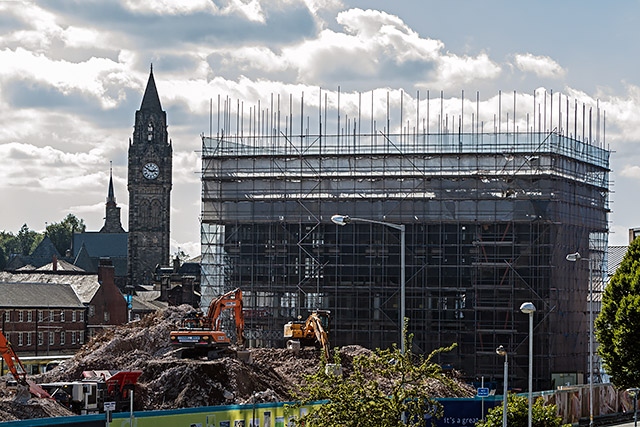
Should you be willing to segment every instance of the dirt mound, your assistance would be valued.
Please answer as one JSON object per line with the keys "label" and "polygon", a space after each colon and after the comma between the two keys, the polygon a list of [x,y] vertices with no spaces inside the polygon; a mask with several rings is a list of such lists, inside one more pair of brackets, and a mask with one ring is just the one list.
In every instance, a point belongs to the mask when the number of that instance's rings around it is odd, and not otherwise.
{"label": "dirt mound", "polygon": [[[285,349],[251,349],[252,362],[247,363],[234,358],[227,357],[211,361],[183,359],[176,357],[176,352],[169,344],[169,334],[186,314],[194,310],[190,306],[184,305],[159,311],[140,320],[104,332],[90,341],[71,359],[49,372],[33,378],[37,383],[81,380],[83,371],[94,370],[142,370],[134,395],[134,410],[150,410],[273,401],[287,401],[292,399],[291,392],[304,382],[304,375],[314,373],[319,367],[320,351],[316,349],[304,349],[295,354]],[[462,384],[455,390],[443,383],[435,381],[429,386],[435,397],[473,396],[475,390]],[[352,372],[352,363],[355,356],[372,353],[361,346],[347,346],[340,349],[343,373]],[[13,412],[0,405],[0,420],[6,420],[39,417],[36,413],[20,412],[21,408],[6,399],[1,403],[8,408],[14,408]],[[56,405],[67,416],[69,412],[49,400],[35,405],[45,414]],[[53,412],[47,416],[60,416]]]}
{"label": "dirt mound", "polygon": [[11,400],[11,393],[3,392],[5,400],[0,400],[0,421],[14,421],[28,419],[67,416],[73,416],[75,414],[58,404],[54,401],[45,399],[31,399],[25,404],[18,403]]}

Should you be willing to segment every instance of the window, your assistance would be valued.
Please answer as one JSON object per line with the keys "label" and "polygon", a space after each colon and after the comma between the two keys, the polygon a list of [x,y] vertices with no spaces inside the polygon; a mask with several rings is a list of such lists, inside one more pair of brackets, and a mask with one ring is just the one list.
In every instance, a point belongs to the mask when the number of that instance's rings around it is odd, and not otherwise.
{"label": "window", "polygon": [[84,331],[79,331],[79,335],[78,342],[80,344],[84,344]]}
{"label": "window", "polygon": [[5,311],[4,316],[5,322],[10,322],[11,320],[10,315],[10,311],[6,310],[8,311]]}
{"label": "window", "polygon": [[44,318],[44,312],[40,310],[37,315],[38,317],[38,322],[43,322]]}
{"label": "window", "polygon": [[23,346],[23,334],[24,333],[20,332],[18,334],[18,346]]}
{"label": "window", "polygon": [[54,345],[55,343],[55,334],[51,332],[48,333],[49,341],[49,345]]}
{"label": "window", "polygon": [[27,322],[33,322],[33,313],[30,309],[28,312],[27,310]]}
{"label": "window", "polygon": [[28,333],[27,334],[27,346],[31,346],[32,344],[32,333],[30,332]]}
{"label": "window", "polygon": [[49,310],[49,316],[48,320],[49,322],[53,322],[55,321],[55,317],[54,312],[53,310]]}
{"label": "window", "polygon": [[66,332],[62,331],[60,333],[60,344],[61,346],[65,344],[65,333]]}
{"label": "window", "polygon": [[24,313],[21,309],[19,312],[18,310],[18,320],[19,322],[23,322],[24,320]]}
{"label": "window", "polygon": [[95,307],[93,305],[89,305],[89,308],[88,313],[89,317],[91,317],[95,315]]}
{"label": "window", "polygon": [[65,312],[66,311],[62,310],[60,312],[60,322],[64,322],[65,320]]}
{"label": "window", "polygon": [[110,316],[109,312],[105,311],[104,314],[104,321],[107,322],[110,320]]}
{"label": "window", "polygon": [[72,317],[71,321],[74,322],[76,322],[76,311],[74,310],[72,310]]}
{"label": "window", "polygon": [[76,344],[76,331],[71,331],[71,342],[72,344]]}
{"label": "window", "polygon": [[38,345],[41,346],[44,344],[43,333],[44,332],[38,332]]}
{"label": "window", "polygon": [[79,311],[79,320],[80,322],[84,322],[84,311]]}

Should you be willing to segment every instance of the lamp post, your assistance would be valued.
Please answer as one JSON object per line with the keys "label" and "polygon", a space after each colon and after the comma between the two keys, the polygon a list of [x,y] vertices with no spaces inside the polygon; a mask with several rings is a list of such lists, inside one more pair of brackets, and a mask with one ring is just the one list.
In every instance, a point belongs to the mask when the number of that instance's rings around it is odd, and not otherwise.
{"label": "lamp post", "polygon": [[588,303],[589,319],[589,347],[588,351],[589,355],[589,373],[588,377],[589,383],[589,426],[593,427],[593,322],[593,300],[592,277],[592,267],[591,258],[582,258],[579,252],[577,252],[566,255],[566,260],[573,262],[581,261],[587,261],[589,268],[589,299]]}
{"label": "lamp post", "polygon": [[533,315],[536,310],[535,305],[531,302],[524,302],[520,307],[521,312],[529,315],[529,361],[528,384],[528,427],[532,427],[532,398],[533,376]]}
{"label": "lamp post", "polygon": [[637,410],[638,392],[640,392],[640,388],[630,388],[626,390],[629,395],[634,398],[634,418],[633,416],[634,422],[634,427],[637,427]]}
{"label": "lamp post", "polygon": [[401,353],[405,354],[405,348],[404,323],[406,306],[405,305],[405,225],[360,218],[350,217],[346,215],[340,215],[336,214],[331,217],[331,221],[337,225],[344,226],[353,221],[377,224],[386,226],[400,231],[401,248],[400,261],[401,265],[400,290],[400,311],[399,315],[400,325],[400,335]]}
{"label": "lamp post", "polygon": [[503,392],[503,427],[507,427],[507,418],[508,406],[507,402],[508,384],[507,378],[508,376],[508,362],[507,358],[508,356],[507,352],[501,344],[496,350],[496,353],[501,356],[505,356],[504,357]]}

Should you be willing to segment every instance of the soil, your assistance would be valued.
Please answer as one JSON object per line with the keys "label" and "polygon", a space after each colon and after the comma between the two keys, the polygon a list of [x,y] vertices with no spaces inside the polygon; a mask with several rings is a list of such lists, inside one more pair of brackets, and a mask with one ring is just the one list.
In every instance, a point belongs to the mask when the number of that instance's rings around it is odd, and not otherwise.
{"label": "soil", "polygon": [[[184,305],[159,311],[144,318],[106,331],[90,340],[73,358],[44,374],[30,378],[37,383],[61,381],[75,381],[81,379],[83,371],[98,370],[142,370],[134,394],[134,410],[150,410],[248,403],[292,400],[292,391],[302,384],[304,375],[316,372],[320,363],[320,351],[316,349],[303,349],[295,354],[287,349],[265,348],[251,348],[251,362],[245,362],[233,357],[224,357],[213,360],[178,359],[175,349],[169,345],[169,333],[187,313],[193,310],[190,306]],[[35,418],[74,415],[69,411],[51,400],[32,398],[24,405],[12,401],[13,393],[0,380],[0,421]],[[435,397],[468,397],[476,394],[473,388],[460,382],[455,389],[435,380],[429,387]],[[340,349],[342,367],[345,374],[350,371],[353,358],[371,351],[359,346],[347,346]]]}

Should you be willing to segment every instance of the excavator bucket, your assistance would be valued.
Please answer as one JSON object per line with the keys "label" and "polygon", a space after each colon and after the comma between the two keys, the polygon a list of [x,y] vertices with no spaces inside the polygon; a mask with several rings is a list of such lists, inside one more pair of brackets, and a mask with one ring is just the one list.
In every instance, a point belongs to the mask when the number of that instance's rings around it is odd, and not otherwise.
{"label": "excavator bucket", "polygon": [[18,383],[16,388],[16,392],[15,396],[13,400],[14,402],[22,404],[26,404],[31,398],[32,396],[28,386],[29,385]]}

